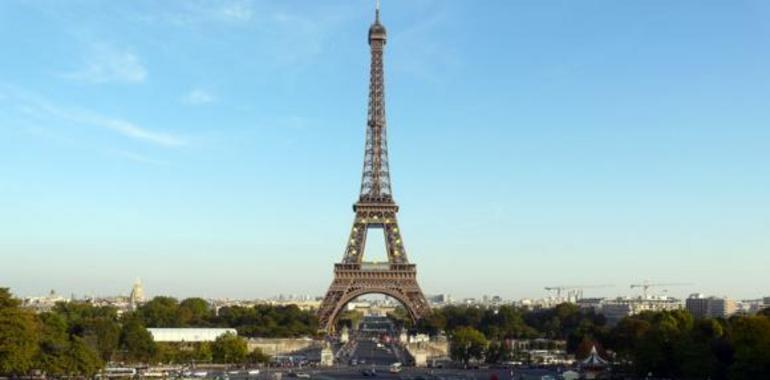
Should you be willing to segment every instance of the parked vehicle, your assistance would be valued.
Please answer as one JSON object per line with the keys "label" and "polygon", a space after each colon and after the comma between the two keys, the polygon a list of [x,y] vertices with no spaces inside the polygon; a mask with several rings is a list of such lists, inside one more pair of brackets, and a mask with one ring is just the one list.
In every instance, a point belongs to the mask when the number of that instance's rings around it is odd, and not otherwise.
{"label": "parked vehicle", "polygon": [[368,377],[376,377],[377,375],[377,373],[375,369],[373,368],[370,370],[364,370],[361,372],[363,376]]}

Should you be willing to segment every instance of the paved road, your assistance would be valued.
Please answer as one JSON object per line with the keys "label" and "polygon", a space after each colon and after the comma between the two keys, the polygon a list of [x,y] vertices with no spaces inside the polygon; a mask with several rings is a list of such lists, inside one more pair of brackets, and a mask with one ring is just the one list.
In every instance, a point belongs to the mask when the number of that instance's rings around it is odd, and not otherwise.
{"label": "paved road", "polygon": [[[309,375],[311,379],[326,380],[368,379],[373,380],[370,373],[364,374],[364,371],[369,372],[374,367],[370,364],[356,367],[342,366],[330,368],[275,368],[263,369],[259,375],[255,376],[236,375],[232,374],[226,378],[221,371],[210,372],[208,377],[200,380],[214,379],[245,380],[275,380],[275,373],[281,373],[281,380],[294,380],[299,378],[291,375],[291,373],[300,373]],[[389,373],[389,365],[377,365],[375,378],[407,380],[484,380],[496,378],[500,380],[511,380],[510,370],[500,369],[466,370],[460,369],[436,369],[405,367],[401,373],[395,374]],[[514,380],[542,380],[543,376],[550,375],[554,379],[558,379],[557,372],[550,369],[516,369]]]}
{"label": "paved road", "polygon": [[[389,374],[387,366],[377,366],[375,379],[379,378],[395,380],[484,380],[496,378],[500,380],[511,380],[510,370],[498,369],[476,370],[446,369],[406,368],[399,374]],[[348,367],[324,369],[316,369],[305,371],[314,379],[323,380],[372,379],[372,376],[366,376],[361,372],[365,369],[370,370],[371,366],[364,367]],[[529,369],[525,370],[516,370],[514,379],[539,380],[546,375],[551,375],[554,379],[558,378],[555,371],[542,369]],[[293,380],[284,375],[282,380]]]}
{"label": "paved road", "polygon": [[376,343],[369,340],[361,340],[357,342],[357,347],[350,357],[355,359],[359,362],[359,366],[369,366],[373,365],[382,366],[388,366],[400,360],[397,357],[394,353],[392,347],[386,346],[378,347]]}

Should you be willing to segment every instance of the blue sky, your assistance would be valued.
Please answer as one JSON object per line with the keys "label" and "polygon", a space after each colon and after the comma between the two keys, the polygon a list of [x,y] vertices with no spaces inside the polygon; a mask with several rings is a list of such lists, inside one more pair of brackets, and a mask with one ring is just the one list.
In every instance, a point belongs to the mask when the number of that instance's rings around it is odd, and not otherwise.
{"label": "blue sky", "polygon": [[[512,298],[545,296],[545,285],[615,284],[586,295],[632,294],[627,285],[643,280],[694,283],[668,290],[676,296],[694,292],[741,297],[770,296],[770,3],[763,1],[385,1],[381,15],[389,33],[385,60],[392,177],[406,246],[426,293],[448,292],[458,296],[496,294]],[[257,297],[286,293],[322,295],[331,280],[332,265],[342,257],[360,181],[368,79],[366,32],[373,17],[373,1],[0,1],[0,283],[26,296],[54,289],[67,294],[125,294],[136,276],[142,278],[149,294]]]}

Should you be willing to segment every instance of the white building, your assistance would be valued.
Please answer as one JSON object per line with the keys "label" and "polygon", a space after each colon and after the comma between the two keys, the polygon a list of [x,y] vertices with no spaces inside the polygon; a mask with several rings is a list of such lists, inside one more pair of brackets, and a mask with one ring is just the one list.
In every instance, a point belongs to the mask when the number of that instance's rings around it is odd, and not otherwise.
{"label": "white building", "polygon": [[646,311],[667,311],[682,309],[682,304],[680,300],[664,296],[650,296],[646,298],[639,297],[637,298],[617,298],[613,300],[606,300],[601,305],[601,313],[606,317],[608,325],[612,326],[616,324],[625,317],[637,314]]}
{"label": "white building", "polygon": [[235,329],[227,328],[148,328],[148,330],[152,336],[155,342],[185,343],[206,342],[212,342],[221,336],[229,333],[237,336],[237,332]]}
{"label": "white building", "polygon": [[22,303],[23,307],[29,308],[35,310],[35,312],[46,312],[51,310],[57,303],[61,302],[66,303],[72,301],[68,298],[66,298],[59,295],[52,289],[49,294],[45,296],[31,297],[24,299]]}

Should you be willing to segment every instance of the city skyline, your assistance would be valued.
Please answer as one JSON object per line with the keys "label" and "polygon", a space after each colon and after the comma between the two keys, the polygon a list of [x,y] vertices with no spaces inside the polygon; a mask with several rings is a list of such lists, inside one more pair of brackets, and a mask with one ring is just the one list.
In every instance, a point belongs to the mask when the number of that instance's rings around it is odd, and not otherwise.
{"label": "city skyline", "polygon": [[[615,288],[596,290],[596,294],[639,294],[627,286],[641,281],[693,283],[690,288],[669,288],[669,294],[698,292],[742,299],[766,296],[770,246],[769,114],[764,103],[770,83],[770,51],[760,48],[770,37],[770,7],[757,1],[728,4],[646,4],[494,3],[494,7],[455,2],[387,2],[381,13],[390,37],[385,58],[392,178],[410,260],[420,266],[420,283],[427,294],[448,293],[462,297],[485,294],[514,298],[544,296],[543,286],[615,284]],[[7,48],[0,63],[0,146],[5,163],[0,166],[0,244],[2,285],[21,295],[37,295],[52,288],[67,294],[116,294],[137,276],[149,283],[148,295],[258,298],[281,293],[320,295],[331,280],[330,267],[342,255],[350,221],[350,205],[357,199],[366,116],[368,49],[364,36],[372,17],[372,2],[293,3],[236,1],[214,4],[192,2],[101,4],[86,1],[78,4],[7,2],[0,4],[0,39]]]}

